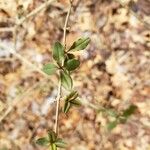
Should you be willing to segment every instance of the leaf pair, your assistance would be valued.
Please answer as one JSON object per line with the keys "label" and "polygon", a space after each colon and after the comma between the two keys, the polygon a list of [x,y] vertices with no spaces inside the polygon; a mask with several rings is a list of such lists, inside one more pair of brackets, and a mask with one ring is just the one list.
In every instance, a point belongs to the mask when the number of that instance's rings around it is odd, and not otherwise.
{"label": "leaf pair", "polygon": [[42,146],[49,146],[51,150],[57,150],[57,146],[59,148],[66,148],[66,144],[61,138],[57,138],[57,136],[55,132],[54,131],[50,131],[49,130],[48,135],[49,136],[40,138],[35,142],[38,144]]}
{"label": "leaf pair", "polygon": [[[64,47],[60,44],[62,43],[56,42],[53,47],[53,58],[56,62],[57,64],[61,66],[61,65],[63,62],[65,58]],[[56,65],[52,63],[50,63],[46,64],[43,68],[43,70],[46,74],[50,75],[55,73],[57,69],[59,69]]]}
{"label": "leaf pair", "polygon": [[[61,43],[57,42],[54,44],[53,51],[53,57],[56,62],[60,64],[62,64],[62,63],[65,59],[65,49]],[[86,48],[90,41],[90,38],[81,38],[79,39],[72,44],[72,45],[67,52],[68,53],[70,51],[74,52],[77,51],[82,50]]]}
{"label": "leaf pair", "polygon": [[65,98],[64,111],[63,109],[64,113],[67,113],[70,109],[72,106],[80,106],[81,104],[81,102],[76,98],[78,98],[78,94],[77,91],[73,91]]}

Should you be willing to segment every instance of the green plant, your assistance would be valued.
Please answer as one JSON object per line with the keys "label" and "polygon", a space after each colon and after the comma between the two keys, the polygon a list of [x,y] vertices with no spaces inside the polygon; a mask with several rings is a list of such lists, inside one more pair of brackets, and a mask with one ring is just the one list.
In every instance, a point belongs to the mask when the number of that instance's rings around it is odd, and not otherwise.
{"label": "green plant", "polygon": [[52,54],[54,62],[46,64],[43,68],[43,70],[46,74],[51,75],[57,72],[59,80],[58,89],[57,101],[56,116],[55,131],[52,131],[48,132],[48,136],[46,137],[40,138],[37,140],[37,144],[50,147],[51,150],[55,150],[58,148],[64,148],[66,147],[66,143],[60,138],[58,138],[58,127],[59,107],[59,103],[61,95],[61,89],[62,87],[68,91],[69,93],[64,99],[64,103],[63,112],[66,113],[74,106],[80,106],[81,104],[80,100],[78,99],[78,95],[77,91],[74,91],[73,88],[73,81],[71,75],[71,73],[79,67],[80,63],[79,59],[76,58],[74,54],[74,52],[78,51],[83,50],[87,47],[90,41],[90,39],[88,38],[80,38],[72,44],[72,46],[68,49],[67,49],[59,42],[55,42],[55,43],[52,50]]}
{"label": "green plant", "polygon": [[42,146],[47,146],[52,150],[57,150],[57,147],[62,148],[66,148],[66,143],[60,138],[58,138],[57,134],[53,131],[49,131],[47,136],[45,137],[40,138],[35,142],[38,144]]}
{"label": "green plant", "polygon": [[65,22],[64,27],[63,40],[63,44],[59,42],[55,42],[55,43],[52,50],[52,54],[54,62],[46,64],[43,68],[43,70],[46,74],[51,75],[55,73],[57,73],[59,81],[58,86],[58,90],[56,100],[57,101],[56,108],[56,114],[54,131],[52,131],[48,132],[48,136],[46,137],[40,138],[35,142],[38,144],[44,146],[48,146],[51,150],[55,150],[58,148],[63,148],[67,145],[66,144],[61,138],[58,138],[58,127],[60,98],[61,98],[61,91],[62,87],[68,91],[69,93],[64,100],[64,106],[63,110],[65,114],[66,113],[74,106],[80,106],[81,103],[78,98],[78,92],[73,90],[73,81],[71,75],[72,72],[79,67],[80,63],[79,59],[75,58],[74,52],[78,51],[83,50],[87,47],[91,39],[87,38],[81,38],[74,42],[71,47],[67,49],[66,46],[66,34],[67,26],[72,6],[72,0],[69,0],[70,3]]}

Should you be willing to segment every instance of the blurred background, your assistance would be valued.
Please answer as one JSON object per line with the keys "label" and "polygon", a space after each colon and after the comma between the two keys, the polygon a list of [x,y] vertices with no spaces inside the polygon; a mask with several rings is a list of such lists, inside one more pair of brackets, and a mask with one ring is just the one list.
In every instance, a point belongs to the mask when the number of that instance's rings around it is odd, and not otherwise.
{"label": "blurred background", "polygon": [[[77,55],[81,61],[80,68],[75,71],[72,75],[74,82],[74,87],[79,92],[81,99],[87,103],[79,108],[73,108],[67,116],[61,113],[59,119],[59,129],[60,137],[63,137],[68,144],[67,150],[150,150],[150,0],[139,0],[135,1],[127,0],[73,0],[73,6],[69,21],[67,35],[67,48],[76,40],[81,37],[90,37],[91,41],[89,45],[85,51],[81,51]],[[35,144],[35,140],[39,137],[45,136],[48,130],[54,128],[55,110],[56,105],[54,101],[56,97],[58,81],[56,76],[46,77],[41,71],[44,64],[52,61],[52,52],[51,48],[56,41],[62,41],[63,35],[63,28],[67,12],[69,5],[68,0],[62,0],[48,4],[45,9],[41,9],[37,14],[25,19],[16,29],[16,31],[13,35],[14,28],[17,22],[26,17],[30,12],[46,3],[46,0],[0,0],[0,150],[47,150]],[[105,107],[114,109],[119,112],[127,108],[131,104],[136,105],[138,109],[128,120],[125,124],[119,124],[112,131],[108,131],[106,127],[111,118],[107,115],[97,111],[97,108]]]}

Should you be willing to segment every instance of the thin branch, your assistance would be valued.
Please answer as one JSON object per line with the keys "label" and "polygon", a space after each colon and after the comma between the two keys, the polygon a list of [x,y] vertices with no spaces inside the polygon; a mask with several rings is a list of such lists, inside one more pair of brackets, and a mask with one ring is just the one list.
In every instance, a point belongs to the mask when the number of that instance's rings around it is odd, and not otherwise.
{"label": "thin branch", "polygon": [[55,0],[49,0],[47,1],[41,5],[39,7],[35,9],[27,15],[19,20],[17,23],[17,25],[20,25],[25,21],[32,16],[36,15],[38,13],[42,10],[48,7],[52,2],[57,1]]}
{"label": "thin branch", "polygon": [[104,107],[102,106],[101,106],[98,104],[94,104],[90,102],[86,99],[86,100],[82,98],[80,100],[82,105],[85,107],[87,107],[91,108],[96,111],[103,111],[101,112],[106,111],[108,110]]}
{"label": "thin branch", "polygon": [[66,49],[66,34],[68,22],[71,11],[72,5],[72,1],[70,0],[70,4],[67,14],[64,26],[64,30],[63,28],[64,32],[63,37],[63,43]]}
{"label": "thin branch", "polygon": [[56,112],[55,116],[56,114],[55,119],[55,123],[54,130],[57,135],[58,133],[58,125],[59,113],[59,109],[61,94],[61,80],[59,80],[58,89],[56,100]]}
{"label": "thin branch", "polygon": [[[58,127],[59,113],[60,100],[61,96],[61,82],[59,79],[58,91],[56,99],[56,110],[55,123],[54,130],[57,135],[58,133]],[[65,21],[64,27],[63,40],[63,44],[66,48],[66,32],[69,19],[69,18],[71,11],[72,5],[72,1],[70,0],[70,4],[69,7]]]}

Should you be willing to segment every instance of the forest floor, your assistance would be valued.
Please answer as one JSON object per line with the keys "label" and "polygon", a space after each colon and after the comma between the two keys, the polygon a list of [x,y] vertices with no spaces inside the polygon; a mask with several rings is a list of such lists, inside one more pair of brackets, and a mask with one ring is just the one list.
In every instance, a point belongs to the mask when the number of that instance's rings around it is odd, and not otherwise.
{"label": "forest floor", "polygon": [[[100,107],[112,108],[119,112],[125,109],[131,104],[137,105],[137,110],[128,120],[125,124],[119,124],[112,131],[108,131],[106,127],[110,118],[102,113],[87,105],[72,109],[67,116],[62,113],[59,118],[59,132],[61,137],[63,137],[68,144],[67,150],[150,150],[150,0],[140,0],[134,3],[130,1],[116,0],[74,0],[71,14],[69,22],[69,30],[67,33],[67,46],[71,45],[73,41],[81,37],[90,37],[91,41],[89,45],[85,51],[81,51],[77,55],[81,61],[80,68],[72,74],[74,81],[74,86],[80,94],[80,97],[93,106]],[[53,129],[54,125],[56,103],[54,102],[57,92],[57,78],[53,76],[48,77],[42,74],[40,69],[48,62],[52,61],[51,48],[55,41],[62,41],[63,35],[63,28],[68,7],[68,0],[60,0],[49,5],[46,10],[42,10],[35,15],[25,20],[17,29],[16,36],[10,30],[15,26],[17,16],[22,18],[43,4],[45,0],[0,0],[0,150],[47,150],[35,144],[37,138],[45,135],[48,129]],[[16,51],[14,45],[15,37],[16,37]]]}

